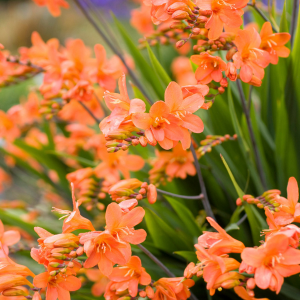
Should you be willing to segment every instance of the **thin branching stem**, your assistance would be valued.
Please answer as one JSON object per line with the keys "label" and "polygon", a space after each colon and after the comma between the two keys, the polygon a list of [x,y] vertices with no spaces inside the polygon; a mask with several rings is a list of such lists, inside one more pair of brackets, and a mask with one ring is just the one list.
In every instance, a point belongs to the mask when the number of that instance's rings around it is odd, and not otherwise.
{"label": "thin branching stem", "polygon": [[250,85],[250,87],[248,97],[248,102],[247,100],[248,106],[248,111],[250,111],[251,107],[252,97],[253,85]]}
{"label": "thin branching stem", "polygon": [[86,110],[95,121],[98,125],[100,123],[100,119],[97,118],[93,113],[82,101],[78,101],[81,106]]}
{"label": "thin branching stem", "polygon": [[136,245],[158,266],[170,277],[176,277],[163,263],[148,250],[143,246],[140,244]]}
{"label": "thin branching stem", "polygon": [[203,200],[202,198],[203,205],[207,215],[208,216],[216,220],[210,204],[209,201],[207,193],[206,188],[202,174],[201,169],[196,153],[196,152],[192,142],[190,148],[193,155],[195,167],[196,169],[199,182],[202,194],[203,194]]}
{"label": "thin branching stem", "polygon": [[203,194],[198,195],[194,196],[181,195],[168,192],[163,190],[157,189],[157,192],[174,197],[179,198],[190,200],[196,200],[203,199]]}
{"label": "thin branching stem", "polygon": [[[291,44],[293,47],[295,35],[297,23],[297,16],[299,8],[299,0],[294,0],[293,4],[292,13],[291,25],[290,29],[291,39]],[[299,28],[298,29],[299,31]]]}
{"label": "thin branching stem", "polygon": [[[158,266],[165,272],[168,276],[173,278],[176,277],[161,261],[148,250],[143,246],[140,244],[136,245]],[[196,296],[192,293],[191,294],[190,299],[194,300],[198,300]]]}
{"label": "thin branching stem", "polygon": [[246,99],[243,90],[240,80],[237,80],[237,85],[240,97],[243,110],[243,111],[245,115],[248,129],[252,146],[254,153],[257,167],[258,171],[263,187],[265,190],[267,189],[266,180],[261,160],[259,153],[257,144],[254,133],[249,111],[247,108]]}
{"label": "thin branching stem", "polygon": [[238,221],[237,221],[236,225],[239,226],[247,219],[247,214],[246,214]]}
{"label": "thin branching stem", "polygon": [[267,22],[270,22],[273,30],[276,34],[278,31],[273,25],[270,21],[261,10],[257,7],[255,3],[248,3],[247,5],[251,7],[256,10],[259,15]]}
{"label": "thin branching stem", "polygon": [[83,6],[79,0],[74,0],[78,7],[97,32],[103,39],[105,42],[111,49],[120,59],[126,68],[132,80],[146,98],[149,103],[153,104],[148,94],[144,88],[140,83],[138,79],[134,73],[130,68],[127,63],[124,57],[118,50],[115,46],[105,34],[103,30],[99,27],[87,9]]}

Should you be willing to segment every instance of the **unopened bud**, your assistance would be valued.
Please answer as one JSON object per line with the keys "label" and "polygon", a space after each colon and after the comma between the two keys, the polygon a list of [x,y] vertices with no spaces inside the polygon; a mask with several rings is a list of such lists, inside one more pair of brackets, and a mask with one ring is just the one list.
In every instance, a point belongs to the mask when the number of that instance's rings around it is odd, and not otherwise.
{"label": "unopened bud", "polygon": [[139,295],[141,298],[145,298],[147,295],[145,291],[141,291],[140,290]]}
{"label": "unopened bud", "polygon": [[254,278],[249,278],[247,281],[247,288],[251,290],[253,290],[255,288],[256,284]]}
{"label": "unopened bud", "polygon": [[48,274],[53,277],[54,276],[55,276],[60,272],[56,271],[52,271]]}
{"label": "unopened bud", "polygon": [[54,243],[54,246],[57,247],[70,247],[77,248],[78,246],[78,244],[71,240],[67,240],[66,238],[66,240],[62,239],[63,240],[59,240]]}
{"label": "unopened bud", "polygon": [[51,262],[50,261],[49,266],[55,268],[59,268],[64,267],[64,264],[61,264],[57,262]]}
{"label": "unopened bud", "polygon": [[220,85],[225,88],[226,87],[228,86],[228,82],[226,78],[222,78],[220,82]]}
{"label": "unopened bud", "polygon": [[136,146],[140,144],[139,140],[137,139],[133,139],[132,141],[132,145]]}
{"label": "unopened bud", "polygon": [[154,297],[154,292],[151,286],[147,286],[145,292],[146,290],[147,297],[151,299]]}
{"label": "unopened bud", "polygon": [[55,253],[51,254],[51,257],[55,259],[64,260],[67,258],[65,255],[58,253]]}
{"label": "unopened bud", "polygon": [[225,90],[223,87],[219,87],[218,90],[219,93],[222,94],[226,91]]}
{"label": "unopened bud", "polygon": [[169,14],[173,14],[176,11],[181,10],[185,10],[189,9],[187,5],[185,3],[181,2],[176,2],[174,3],[168,7],[167,11]]}
{"label": "unopened bud", "polygon": [[79,247],[76,251],[76,254],[79,256],[83,255],[84,251],[83,247]]}
{"label": "unopened bud", "polygon": [[227,289],[231,289],[240,284],[240,282],[241,281],[237,280],[231,279],[233,280],[228,280],[222,283],[221,287]]}
{"label": "unopened bud", "polygon": [[55,248],[51,250],[51,254],[57,253],[64,254],[68,254],[72,251],[70,249],[66,248]]}
{"label": "unopened bud", "polygon": [[3,291],[2,295],[5,296],[9,297],[12,296],[26,296],[27,294],[24,290],[16,288],[9,288],[11,289],[7,289]]}
{"label": "unopened bud", "polygon": [[172,15],[172,19],[177,20],[183,20],[190,19],[190,18],[189,14],[185,11],[181,10],[179,10],[175,11]]}
{"label": "unopened bud", "polygon": [[176,48],[179,48],[183,46],[186,42],[186,40],[181,40],[177,42],[176,43]]}
{"label": "unopened bud", "polygon": [[69,262],[68,265],[69,268],[73,268],[74,267],[74,263],[73,262]]}

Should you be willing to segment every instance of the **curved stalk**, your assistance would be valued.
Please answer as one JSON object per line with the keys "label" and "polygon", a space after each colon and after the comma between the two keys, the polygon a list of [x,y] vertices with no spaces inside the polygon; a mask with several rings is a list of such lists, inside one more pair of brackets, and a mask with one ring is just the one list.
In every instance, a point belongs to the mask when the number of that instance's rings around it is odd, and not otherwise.
{"label": "curved stalk", "polygon": [[168,192],[163,190],[157,189],[157,192],[174,197],[179,198],[190,200],[197,200],[202,199],[204,198],[203,194],[198,195],[194,196],[189,196],[176,194]]}

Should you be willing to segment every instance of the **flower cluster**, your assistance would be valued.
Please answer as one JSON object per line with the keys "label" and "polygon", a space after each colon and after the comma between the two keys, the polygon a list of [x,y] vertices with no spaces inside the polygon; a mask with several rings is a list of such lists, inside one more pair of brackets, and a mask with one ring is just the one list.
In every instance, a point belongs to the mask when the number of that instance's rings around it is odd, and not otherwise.
{"label": "flower cluster", "polygon": [[[292,223],[299,222],[298,215],[298,201],[299,195],[297,181],[293,177],[289,179],[288,190],[288,199],[279,196],[280,192],[276,190],[266,192],[263,196],[273,195],[273,199],[276,198],[278,205],[275,212],[270,210],[270,205],[265,205],[265,211],[266,219],[269,229],[263,230],[262,235],[265,235],[265,239],[259,247],[245,247],[243,243],[233,238],[211,218],[207,217],[209,224],[218,231],[216,232],[207,231],[198,238],[198,243],[195,245],[198,263],[190,263],[187,267],[184,274],[187,279],[193,276],[202,277],[207,284],[207,288],[212,296],[216,290],[233,289],[242,299],[254,299],[254,288],[267,289],[279,293],[284,282],[284,278],[300,273],[300,250],[298,250],[300,233],[300,228]],[[235,259],[229,257],[229,253],[240,253],[242,262],[240,263]],[[257,203],[248,196],[244,199],[249,203]],[[263,201],[260,196],[256,201]]]}

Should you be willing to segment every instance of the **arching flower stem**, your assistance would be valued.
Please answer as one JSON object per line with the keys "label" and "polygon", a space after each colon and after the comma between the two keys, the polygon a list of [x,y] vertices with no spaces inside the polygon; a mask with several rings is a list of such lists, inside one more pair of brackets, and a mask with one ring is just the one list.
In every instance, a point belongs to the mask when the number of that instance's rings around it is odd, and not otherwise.
{"label": "arching flower stem", "polygon": [[249,111],[247,108],[246,99],[243,90],[240,80],[236,81],[240,97],[243,110],[243,111],[245,115],[250,138],[254,153],[257,167],[258,171],[264,190],[267,190],[266,180],[262,165],[261,159],[259,153],[257,143],[255,137],[251,120]]}
{"label": "arching flower stem", "polygon": [[101,120],[98,119],[92,112],[82,101],[78,101],[81,106],[86,110],[95,121],[98,125],[99,124]]}
{"label": "arching flower stem", "polygon": [[[270,21],[265,15],[256,5],[255,1],[251,2],[253,3],[248,3],[247,6],[249,6],[256,10],[259,15],[267,22],[270,22],[272,26],[273,31],[276,33],[278,33],[278,30],[274,27]],[[296,1],[298,0],[294,0]]]}
{"label": "arching flower stem", "polygon": [[198,195],[194,196],[181,195],[172,193],[159,189],[157,189],[157,192],[174,197],[179,198],[190,200],[197,200],[202,199],[204,198],[203,194]]}
{"label": "arching flower stem", "polygon": [[91,15],[87,9],[83,6],[79,0],[74,0],[78,7],[97,32],[111,49],[120,59],[126,68],[132,80],[135,84],[140,90],[150,104],[153,104],[152,101],[146,91],[140,83],[137,78],[133,71],[130,68],[126,62],[125,59],[115,46],[105,34],[93,19]]}
{"label": "arching flower stem", "polygon": [[216,219],[213,212],[212,211],[211,206],[208,199],[206,188],[202,174],[201,169],[197,156],[195,149],[192,141],[190,148],[193,155],[195,167],[197,171],[197,174],[201,190],[201,191],[203,195],[203,200],[202,198],[203,205],[207,215],[215,220]]}

